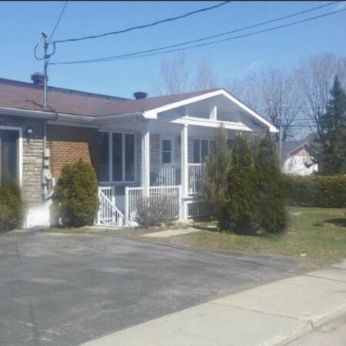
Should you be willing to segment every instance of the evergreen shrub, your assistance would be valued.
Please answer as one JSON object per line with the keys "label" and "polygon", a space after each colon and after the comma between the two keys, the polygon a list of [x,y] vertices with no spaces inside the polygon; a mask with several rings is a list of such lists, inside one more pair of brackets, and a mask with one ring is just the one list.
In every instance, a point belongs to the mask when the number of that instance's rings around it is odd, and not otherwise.
{"label": "evergreen shrub", "polygon": [[232,161],[227,178],[227,190],[224,204],[220,209],[220,213],[218,219],[218,225],[221,230],[229,230],[243,234],[251,234],[255,232],[254,224],[255,198],[254,200],[255,178],[255,170],[253,153],[249,143],[244,137],[238,135],[232,147]]}
{"label": "evergreen shrub", "polygon": [[346,207],[346,175],[334,175],[332,176],[286,176],[285,179],[287,198],[288,204],[292,206],[332,208],[342,208]]}
{"label": "evergreen shrub", "polygon": [[79,227],[87,225],[92,225],[94,222],[99,204],[98,193],[98,183],[95,171],[91,165],[80,160],[74,163],[67,164],[63,167],[61,176],[58,181],[54,191],[53,198],[52,211],[55,221],[63,226],[72,227]]}
{"label": "evergreen shrub", "polygon": [[17,184],[12,182],[4,182],[0,187],[0,231],[5,231],[14,229],[20,227],[22,223],[23,219],[23,205],[20,190]]}
{"label": "evergreen shrub", "polygon": [[286,225],[287,219],[285,204],[285,187],[282,173],[281,173],[276,153],[276,146],[269,133],[260,140],[260,141],[256,151],[255,160],[255,164],[256,168],[255,177],[256,184],[254,193],[256,201],[254,208],[255,216],[255,221],[259,227],[269,233],[278,233],[282,231]]}

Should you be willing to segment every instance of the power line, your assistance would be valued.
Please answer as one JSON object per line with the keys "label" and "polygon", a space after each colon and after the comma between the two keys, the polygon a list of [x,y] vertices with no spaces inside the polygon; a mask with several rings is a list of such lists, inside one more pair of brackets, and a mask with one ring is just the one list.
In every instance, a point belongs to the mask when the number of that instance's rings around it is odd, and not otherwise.
{"label": "power line", "polygon": [[220,40],[213,41],[202,44],[194,45],[182,48],[177,49],[165,50],[154,53],[146,54],[140,54],[133,56],[135,54],[128,54],[128,56],[121,57],[114,60],[122,60],[131,58],[151,56],[152,55],[156,55],[162,53],[168,53],[180,51],[190,49],[202,47],[211,45],[224,42],[243,38],[259,34],[276,30],[302,23],[315,20],[324,17],[336,14],[340,12],[346,11],[346,8],[334,11],[324,14],[307,18],[307,19],[300,20],[276,26],[261,30],[228,38]]}
{"label": "power line", "polygon": [[76,42],[79,41],[91,39],[95,39],[112,35],[120,34],[132,31],[146,28],[173,21],[188,17],[196,14],[208,11],[213,9],[218,8],[227,4],[231,1],[224,1],[224,2],[208,7],[189,12],[182,15],[177,16],[164,19],[153,22],[148,24],[140,25],[116,31],[108,32],[101,34],[87,36],[75,38],[71,38],[62,40],[58,40],[54,41],[55,44],[58,43]]}
{"label": "power line", "polygon": [[[116,60],[123,60],[133,58],[150,56],[160,54],[175,52],[189,49],[202,47],[224,42],[243,38],[256,35],[262,33],[268,32],[276,30],[306,22],[311,21],[324,17],[336,14],[342,12],[346,10],[346,8],[338,10],[319,15],[314,16],[284,24],[279,25],[256,31],[226,38],[198,44],[185,47],[181,48],[171,49],[166,50],[167,48],[177,46],[185,45],[189,43],[195,43],[209,38],[202,38],[177,44],[153,49],[149,50],[133,52],[114,56],[99,58],[83,60],[60,62],[55,62],[51,63],[52,65],[73,64],[85,63],[102,62],[106,62]],[[248,29],[248,26],[243,28],[236,29],[229,32],[235,32],[242,31]],[[268,21],[252,25],[259,26],[269,22]],[[315,10],[322,7],[320,5],[318,8],[314,8],[305,11],[310,11]],[[280,20],[278,17],[269,21],[271,22]],[[289,15],[290,17],[298,15],[302,13],[297,13]],[[335,1],[331,4],[323,5],[324,7],[328,5],[329,6],[335,4]],[[222,33],[218,36],[225,35],[227,33]]]}
{"label": "power line", "polygon": [[64,14],[66,7],[68,3],[68,1],[65,1],[65,2],[59,16],[55,25],[49,38],[48,44],[49,43],[50,43],[53,37],[60,22]]}

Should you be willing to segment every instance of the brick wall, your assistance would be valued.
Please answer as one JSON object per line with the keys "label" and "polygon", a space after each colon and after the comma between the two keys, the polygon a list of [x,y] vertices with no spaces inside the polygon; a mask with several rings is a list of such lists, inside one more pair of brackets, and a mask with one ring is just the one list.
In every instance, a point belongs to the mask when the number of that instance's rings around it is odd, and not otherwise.
{"label": "brick wall", "polygon": [[[22,190],[22,196],[25,203],[30,205],[42,202],[41,177],[42,177],[43,155],[43,140],[44,122],[41,120],[28,119],[19,117],[9,116],[0,116],[0,126],[10,126],[22,128],[23,141],[22,139],[23,158],[22,167],[23,171]],[[32,134],[27,134],[27,129],[30,125],[32,129]]]}
{"label": "brick wall", "polygon": [[61,168],[67,163],[71,163],[81,159],[86,162],[93,164],[93,165],[96,170],[97,154],[97,137],[98,131],[95,129],[56,125],[47,125],[47,139],[51,153],[50,165],[53,176],[57,179],[61,174]]}

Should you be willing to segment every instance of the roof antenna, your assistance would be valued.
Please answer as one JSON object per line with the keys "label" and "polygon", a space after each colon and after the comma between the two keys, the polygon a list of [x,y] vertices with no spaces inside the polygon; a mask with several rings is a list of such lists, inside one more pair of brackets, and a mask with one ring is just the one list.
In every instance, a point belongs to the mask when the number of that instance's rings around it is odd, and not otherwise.
{"label": "roof antenna", "polygon": [[[43,110],[45,111],[47,110],[48,94],[48,66],[50,57],[55,54],[56,48],[54,42],[53,45],[53,51],[50,53],[48,53],[48,48],[49,46],[48,35],[44,32],[41,33],[41,38],[40,42],[36,44],[34,51],[35,58],[38,60],[43,60],[44,64],[43,72],[44,76],[44,85],[43,106]],[[43,39],[43,44],[44,52],[43,57],[39,57],[37,54],[37,50],[38,46]]]}

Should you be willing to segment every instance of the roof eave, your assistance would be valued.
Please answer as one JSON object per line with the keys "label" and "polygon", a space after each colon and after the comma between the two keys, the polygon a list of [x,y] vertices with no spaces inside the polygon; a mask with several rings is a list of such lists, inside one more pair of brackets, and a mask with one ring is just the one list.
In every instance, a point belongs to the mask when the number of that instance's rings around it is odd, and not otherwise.
{"label": "roof eave", "polygon": [[224,89],[217,89],[200,95],[187,98],[186,99],[170,103],[159,107],[153,108],[144,112],[143,113],[144,118],[149,119],[157,119],[157,115],[158,113],[166,111],[189,104],[207,99],[211,97],[222,95],[228,98],[232,102],[242,109],[244,111],[249,114],[261,123],[261,124],[266,126],[271,133],[277,133],[280,131],[275,126],[268,121],[262,116],[247,106]]}

